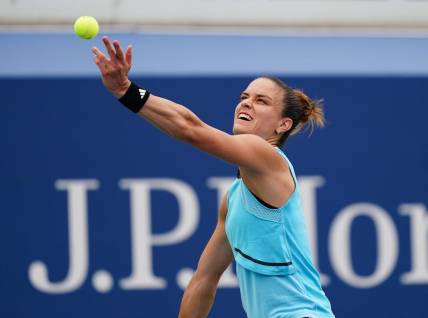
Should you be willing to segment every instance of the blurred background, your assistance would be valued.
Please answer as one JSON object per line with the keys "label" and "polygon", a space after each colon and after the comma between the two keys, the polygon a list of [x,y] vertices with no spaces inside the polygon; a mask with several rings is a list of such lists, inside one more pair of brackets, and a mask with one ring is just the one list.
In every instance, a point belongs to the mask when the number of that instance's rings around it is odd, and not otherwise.
{"label": "blurred background", "polygon": [[[337,317],[359,318],[390,317],[428,317],[426,302],[428,291],[428,130],[428,0],[341,1],[333,0],[161,0],[153,1],[109,0],[39,1],[1,0],[0,5],[0,109],[1,145],[0,176],[1,210],[0,317],[176,317],[182,293],[215,226],[219,200],[234,178],[237,168],[173,140],[124,109],[102,86],[90,49],[101,44],[102,34],[134,47],[131,78],[154,93],[185,105],[209,124],[231,133],[234,108],[241,92],[256,75],[277,75],[291,86],[303,89],[311,98],[324,98],[327,123],[325,129],[292,137],[283,149],[294,165],[299,178],[314,260]],[[244,317],[233,265],[222,278],[210,317]],[[92,15],[100,22],[100,34],[92,40],[82,40],[71,31],[76,17]]]}

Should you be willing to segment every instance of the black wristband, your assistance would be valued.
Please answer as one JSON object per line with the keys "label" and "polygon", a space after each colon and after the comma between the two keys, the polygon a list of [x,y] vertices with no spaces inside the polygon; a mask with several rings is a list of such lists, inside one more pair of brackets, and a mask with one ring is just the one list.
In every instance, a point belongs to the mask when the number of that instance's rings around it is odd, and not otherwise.
{"label": "black wristband", "polygon": [[120,98],[117,100],[120,102],[126,107],[130,110],[135,113],[137,113],[142,109],[144,105],[147,101],[150,95],[150,92],[138,86],[132,82],[125,94]]}

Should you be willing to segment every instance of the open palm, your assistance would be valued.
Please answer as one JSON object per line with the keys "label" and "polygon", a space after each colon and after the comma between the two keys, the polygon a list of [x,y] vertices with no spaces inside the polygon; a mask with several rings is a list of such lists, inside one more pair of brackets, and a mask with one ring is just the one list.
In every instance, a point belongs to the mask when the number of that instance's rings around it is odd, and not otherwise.
{"label": "open palm", "polygon": [[114,40],[112,44],[108,37],[104,36],[102,39],[108,53],[108,57],[96,47],[91,48],[95,56],[94,61],[100,71],[103,83],[110,92],[118,98],[122,97],[126,92],[131,83],[127,76],[131,68],[132,54],[132,45],[128,46],[124,54],[119,42],[120,41]]}

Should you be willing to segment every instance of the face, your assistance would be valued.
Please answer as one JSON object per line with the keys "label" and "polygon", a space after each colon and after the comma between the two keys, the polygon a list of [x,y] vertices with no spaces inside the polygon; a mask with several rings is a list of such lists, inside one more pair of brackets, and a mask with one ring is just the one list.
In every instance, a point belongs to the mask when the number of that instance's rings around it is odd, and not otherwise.
{"label": "face", "polygon": [[266,78],[258,78],[251,82],[245,90],[241,94],[240,101],[235,110],[233,130],[233,134],[254,134],[259,136],[266,140],[273,138],[285,130],[284,125],[288,119],[282,117],[284,93],[283,89],[271,80]]}

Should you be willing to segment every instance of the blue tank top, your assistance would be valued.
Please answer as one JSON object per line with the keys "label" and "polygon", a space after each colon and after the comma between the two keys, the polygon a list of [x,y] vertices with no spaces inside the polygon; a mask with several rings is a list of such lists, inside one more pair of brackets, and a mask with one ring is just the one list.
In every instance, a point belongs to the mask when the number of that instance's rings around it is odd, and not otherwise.
{"label": "blue tank top", "polygon": [[299,188],[293,166],[285,155],[280,149],[276,148],[279,154],[287,161],[295,183],[295,189],[287,202],[280,208],[269,208],[262,204],[251,192],[241,178],[237,178],[229,188],[227,201],[228,207],[225,229],[236,263],[236,270],[238,278],[243,306],[249,318],[301,318],[305,317],[322,318],[334,318],[330,304],[321,287],[319,275],[311,260],[310,247],[299,194]]}

